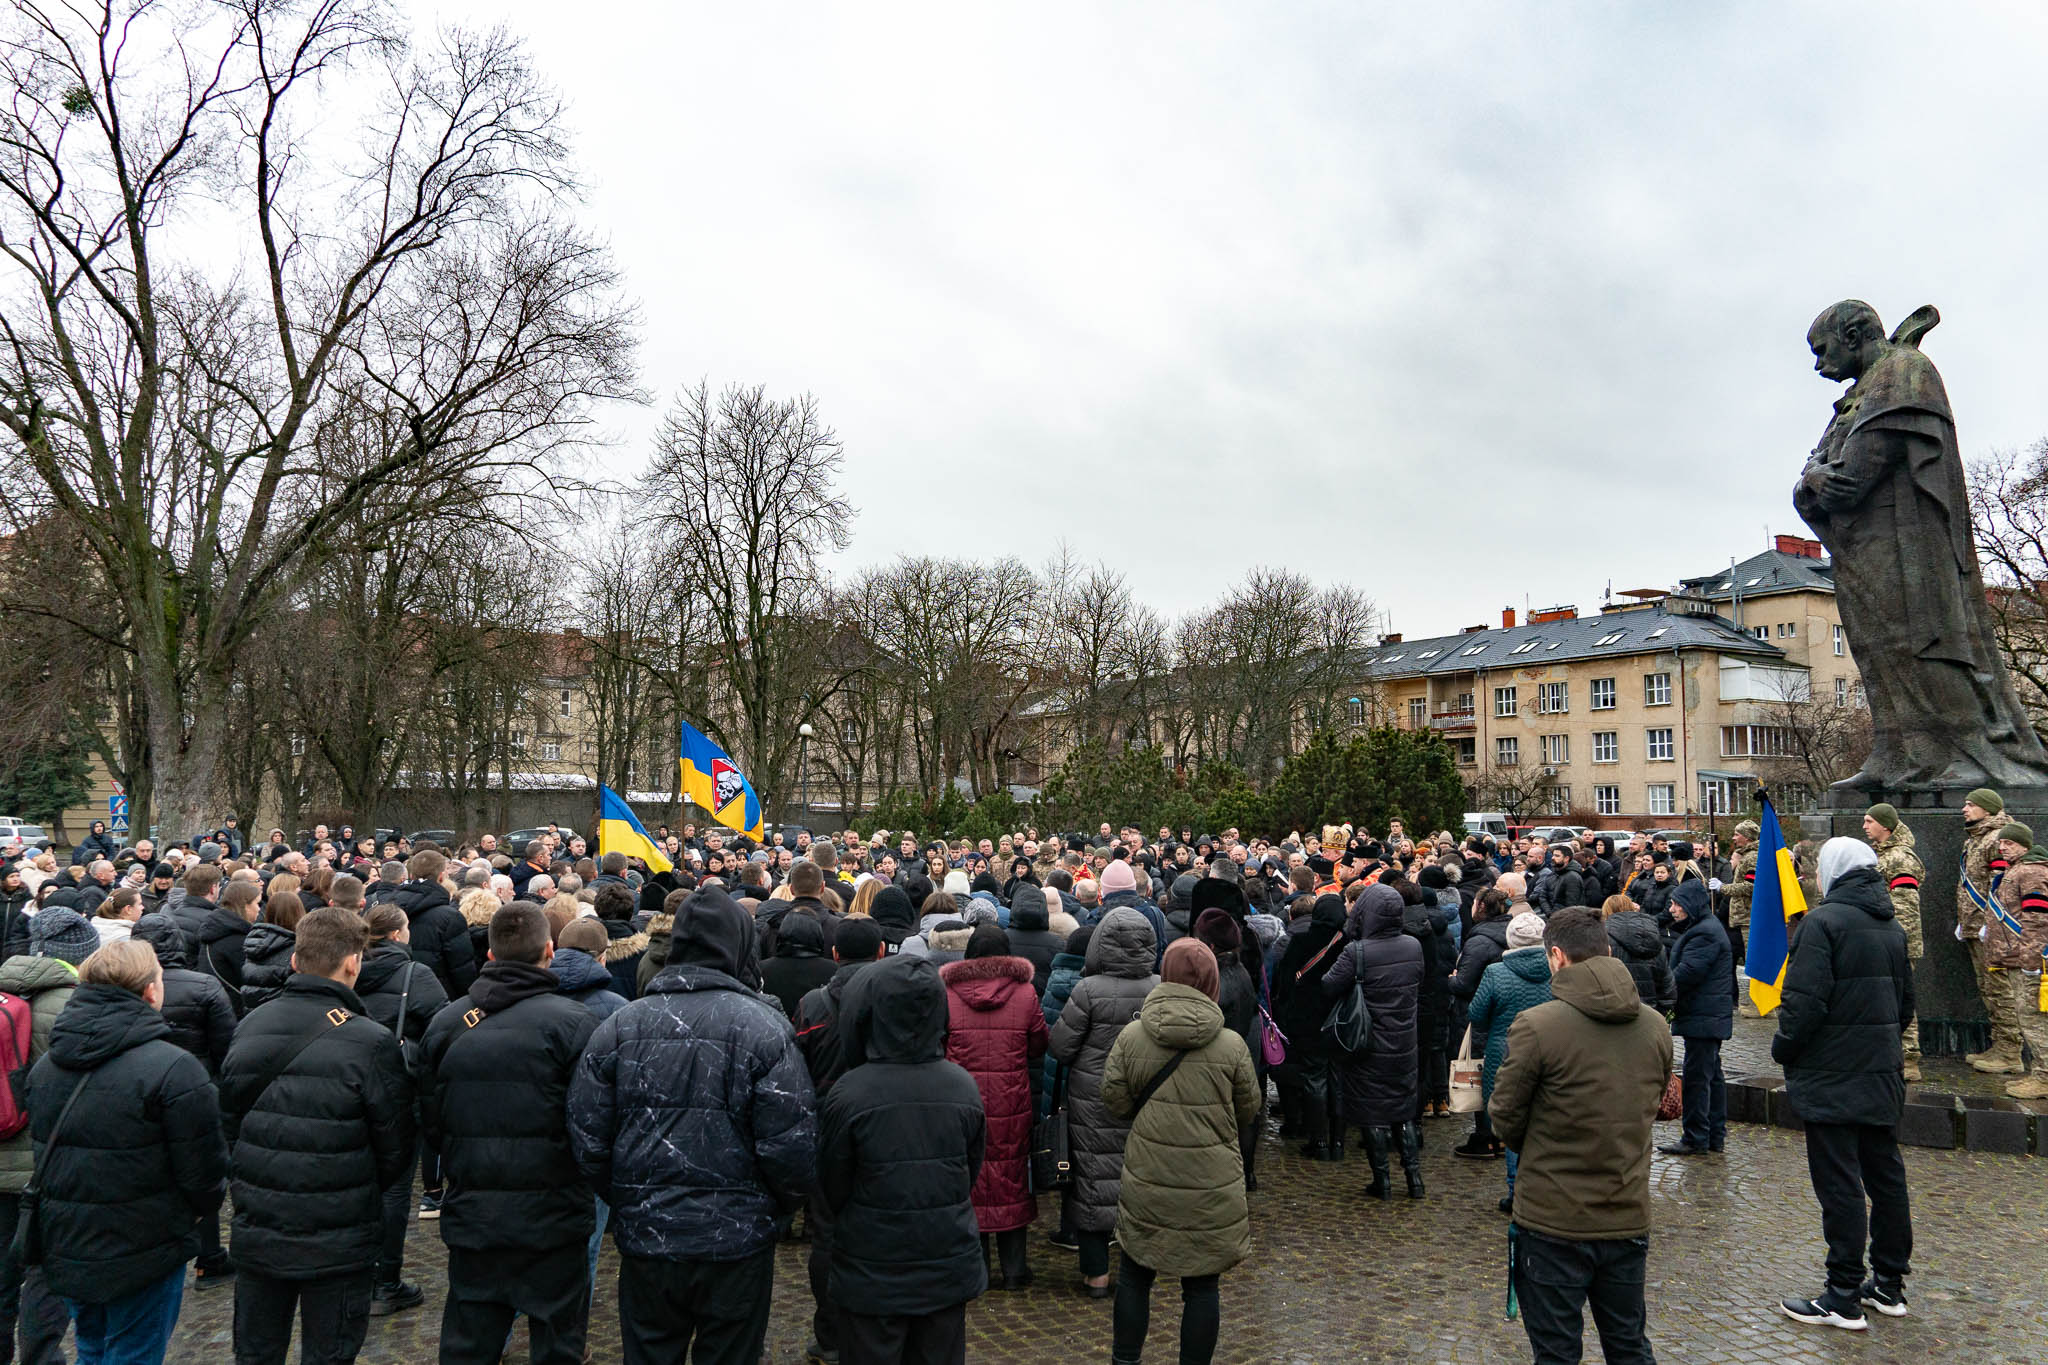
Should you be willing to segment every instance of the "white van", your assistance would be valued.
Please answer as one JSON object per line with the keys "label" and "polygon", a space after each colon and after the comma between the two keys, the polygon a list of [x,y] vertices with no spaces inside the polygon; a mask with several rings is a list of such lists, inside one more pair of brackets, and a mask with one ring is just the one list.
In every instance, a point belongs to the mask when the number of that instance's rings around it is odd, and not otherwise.
{"label": "white van", "polygon": [[1508,823],[1504,812],[1467,812],[1462,816],[1465,833],[1486,835],[1503,840],[1508,834]]}

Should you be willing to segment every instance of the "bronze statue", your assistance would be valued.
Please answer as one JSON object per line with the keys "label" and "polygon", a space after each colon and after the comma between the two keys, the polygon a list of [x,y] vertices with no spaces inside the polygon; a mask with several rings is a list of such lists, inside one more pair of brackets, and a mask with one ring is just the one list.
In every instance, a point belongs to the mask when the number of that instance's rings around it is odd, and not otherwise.
{"label": "bronze statue", "polygon": [[1888,337],[1874,308],[1851,299],[1824,310],[1807,333],[1817,372],[1831,381],[1851,380],[1794,490],[1794,506],[1832,554],[1839,612],[1861,674],[1873,725],[1873,749],[1862,771],[1835,786],[1841,792],[1909,787],[2011,787],[2048,785],[2048,759],[2013,690],[1990,627],[1952,412],[1939,374],[1918,343],[1940,320],[1931,305],[1918,309]]}

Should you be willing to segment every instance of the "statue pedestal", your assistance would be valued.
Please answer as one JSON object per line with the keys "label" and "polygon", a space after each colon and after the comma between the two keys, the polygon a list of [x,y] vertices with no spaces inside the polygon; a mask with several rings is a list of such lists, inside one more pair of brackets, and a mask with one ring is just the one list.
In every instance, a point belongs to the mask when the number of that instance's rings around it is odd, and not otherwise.
{"label": "statue pedestal", "polygon": [[[1805,838],[1863,837],[1862,816],[1871,804],[1890,802],[1915,836],[1916,850],[1926,868],[1920,899],[1924,954],[1916,963],[1915,986],[1922,1052],[1928,1056],[1969,1054],[1989,1047],[1988,1026],[1967,951],[1955,937],[1956,906],[1964,828],[1961,804],[1969,789],[1903,788],[1846,791],[1830,790],[1821,810],[1799,817],[1799,830]],[[2048,786],[2004,792],[2005,818],[2027,824],[2048,839]]]}

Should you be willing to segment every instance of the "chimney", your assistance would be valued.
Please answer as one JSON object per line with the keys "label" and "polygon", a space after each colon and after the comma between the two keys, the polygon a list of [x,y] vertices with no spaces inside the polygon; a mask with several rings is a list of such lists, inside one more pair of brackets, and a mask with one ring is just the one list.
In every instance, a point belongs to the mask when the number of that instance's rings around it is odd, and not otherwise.
{"label": "chimney", "polygon": [[1396,632],[1383,635],[1380,640],[1381,645],[1401,644],[1403,638],[1401,633]]}
{"label": "chimney", "polygon": [[1517,622],[1515,609],[1510,606],[1502,608],[1501,623],[1503,629],[1512,629],[1516,627]]}
{"label": "chimney", "polygon": [[1529,624],[1537,624],[1560,621],[1568,621],[1577,619],[1577,615],[1575,605],[1563,605],[1531,611]]}
{"label": "chimney", "polygon": [[1475,633],[1482,633],[1488,628],[1484,622],[1466,627],[1462,633],[1470,634]]}
{"label": "chimney", "polygon": [[1781,534],[1775,537],[1775,548],[1778,552],[1796,557],[1818,560],[1824,558],[1824,547],[1817,541],[1796,536]]}

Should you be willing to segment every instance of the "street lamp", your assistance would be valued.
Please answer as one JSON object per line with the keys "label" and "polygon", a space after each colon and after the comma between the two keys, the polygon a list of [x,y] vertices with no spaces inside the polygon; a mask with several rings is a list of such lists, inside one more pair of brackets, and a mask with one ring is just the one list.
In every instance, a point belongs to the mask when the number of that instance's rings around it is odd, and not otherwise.
{"label": "street lamp", "polygon": [[810,827],[810,819],[808,805],[808,783],[807,758],[808,742],[815,732],[813,726],[806,722],[799,725],[800,749],[800,798],[803,815],[803,826],[808,831]]}

